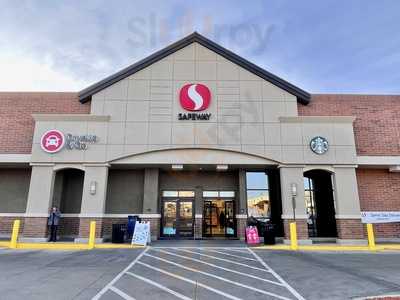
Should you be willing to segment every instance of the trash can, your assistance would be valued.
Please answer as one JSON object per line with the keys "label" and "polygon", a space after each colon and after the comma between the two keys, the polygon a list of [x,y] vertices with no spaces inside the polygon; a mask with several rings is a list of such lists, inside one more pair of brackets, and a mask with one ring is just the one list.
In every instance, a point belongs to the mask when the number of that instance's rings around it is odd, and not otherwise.
{"label": "trash can", "polygon": [[264,236],[264,244],[267,245],[274,245],[275,243],[275,228],[274,224],[267,222],[269,223],[265,223],[263,227],[264,227],[263,238]]}
{"label": "trash can", "polygon": [[125,234],[127,229],[127,225],[125,224],[113,224],[112,227],[112,243],[124,243],[125,239]]}

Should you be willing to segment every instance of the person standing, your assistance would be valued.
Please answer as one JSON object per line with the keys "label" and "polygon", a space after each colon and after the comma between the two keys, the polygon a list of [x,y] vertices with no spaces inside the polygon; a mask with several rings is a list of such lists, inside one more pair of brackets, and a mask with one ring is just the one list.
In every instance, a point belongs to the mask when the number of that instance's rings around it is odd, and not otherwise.
{"label": "person standing", "polygon": [[50,233],[49,242],[56,242],[57,240],[57,231],[61,216],[61,214],[57,207],[55,205],[51,210],[48,219],[48,224]]}

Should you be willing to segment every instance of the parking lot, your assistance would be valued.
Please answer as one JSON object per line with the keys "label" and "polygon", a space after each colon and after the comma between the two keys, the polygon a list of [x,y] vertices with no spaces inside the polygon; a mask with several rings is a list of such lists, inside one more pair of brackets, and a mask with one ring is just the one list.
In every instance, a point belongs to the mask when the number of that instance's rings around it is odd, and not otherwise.
{"label": "parking lot", "polygon": [[144,249],[77,251],[52,251],[0,250],[0,299],[176,299],[351,299],[373,295],[392,294],[400,294],[400,274],[399,269],[400,253],[328,253],[271,251],[251,249],[244,247],[149,247]]}

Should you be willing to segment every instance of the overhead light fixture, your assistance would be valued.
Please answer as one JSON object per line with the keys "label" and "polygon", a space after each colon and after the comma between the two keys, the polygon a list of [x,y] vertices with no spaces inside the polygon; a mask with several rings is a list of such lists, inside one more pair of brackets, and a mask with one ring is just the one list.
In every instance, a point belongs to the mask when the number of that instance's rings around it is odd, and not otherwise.
{"label": "overhead light fixture", "polygon": [[228,165],[217,165],[216,168],[217,171],[224,171],[228,170]]}
{"label": "overhead light fixture", "polygon": [[172,170],[177,171],[183,170],[183,165],[172,165]]}

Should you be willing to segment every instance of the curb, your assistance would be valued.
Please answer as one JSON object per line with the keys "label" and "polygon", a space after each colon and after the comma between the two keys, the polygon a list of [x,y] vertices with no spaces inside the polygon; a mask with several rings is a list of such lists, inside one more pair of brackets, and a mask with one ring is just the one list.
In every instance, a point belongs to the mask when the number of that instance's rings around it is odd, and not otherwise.
{"label": "curb", "polygon": [[[331,246],[318,245],[314,246],[298,246],[298,250],[303,251],[367,251],[373,253],[378,251],[391,250],[400,250],[400,245],[378,245],[375,250],[371,250],[368,246],[355,246],[357,245],[351,246],[352,245],[344,246]],[[279,250],[294,251],[290,245],[276,245],[272,246],[257,246],[253,249],[268,250]]]}
{"label": "curb", "polygon": [[[104,249],[138,249],[145,247],[140,245],[122,244],[95,244],[94,249],[87,244],[71,243],[18,243],[16,249],[25,249],[48,250],[81,250]],[[5,248],[10,249],[10,242],[0,242],[0,248]]]}

